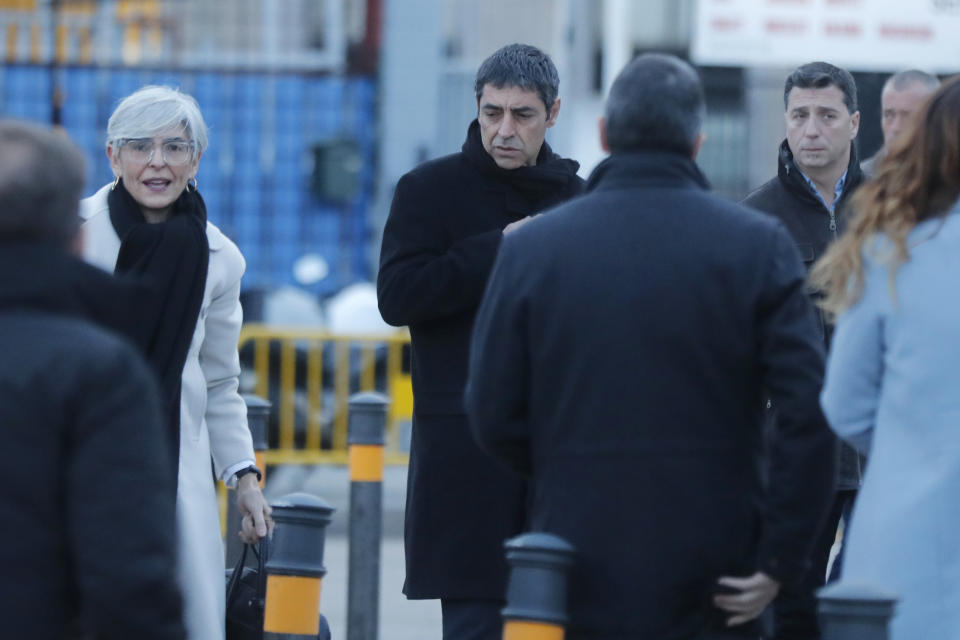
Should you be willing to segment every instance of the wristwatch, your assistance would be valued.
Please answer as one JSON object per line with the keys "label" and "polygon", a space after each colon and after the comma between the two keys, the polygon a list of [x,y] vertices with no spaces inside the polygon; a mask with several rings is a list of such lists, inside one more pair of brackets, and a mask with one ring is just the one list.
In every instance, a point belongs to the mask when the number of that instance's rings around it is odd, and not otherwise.
{"label": "wristwatch", "polygon": [[235,474],[236,479],[238,482],[245,475],[249,473],[255,473],[258,481],[258,482],[262,480],[262,473],[260,469],[254,465],[251,465],[239,470]]}

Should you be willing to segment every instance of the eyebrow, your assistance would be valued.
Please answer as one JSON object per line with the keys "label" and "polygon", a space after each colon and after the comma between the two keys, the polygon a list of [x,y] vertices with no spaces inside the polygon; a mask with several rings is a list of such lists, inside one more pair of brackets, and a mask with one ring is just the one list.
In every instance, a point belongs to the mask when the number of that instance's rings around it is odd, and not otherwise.
{"label": "eyebrow", "polygon": [[[519,107],[515,107],[510,109],[511,113],[520,114],[535,113],[535,108],[528,106],[521,106]],[[503,111],[503,106],[487,103],[482,105],[481,109],[488,110],[492,110]]]}
{"label": "eyebrow", "polygon": [[[163,143],[170,142],[188,142],[190,141],[182,137],[171,137],[167,138],[163,138],[162,141]],[[152,141],[156,138],[152,137],[135,137],[131,138],[127,138],[128,141]]]}

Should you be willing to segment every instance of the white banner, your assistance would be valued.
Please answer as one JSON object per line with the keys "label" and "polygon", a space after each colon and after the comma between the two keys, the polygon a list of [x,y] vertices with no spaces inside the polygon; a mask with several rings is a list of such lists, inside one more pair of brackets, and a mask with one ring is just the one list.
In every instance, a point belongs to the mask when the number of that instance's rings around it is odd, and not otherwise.
{"label": "white banner", "polygon": [[815,60],[822,60],[850,70],[891,72],[908,68],[918,68],[937,73],[954,73],[960,70],[960,0],[698,0],[694,22],[692,58],[699,65],[756,67],[792,67]]}

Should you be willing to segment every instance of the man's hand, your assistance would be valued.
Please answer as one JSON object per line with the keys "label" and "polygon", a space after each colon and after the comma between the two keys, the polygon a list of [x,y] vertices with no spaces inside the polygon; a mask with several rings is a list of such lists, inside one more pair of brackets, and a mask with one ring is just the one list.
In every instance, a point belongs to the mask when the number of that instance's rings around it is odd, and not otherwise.
{"label": "man's hand", "polygon": [[515,221],[508,224],[502,231],[503,235],[506,235],[519,228],[537,216],[533,215],[534,216],[528,216]]}
{"label": "man's hand", "polygon": [[725,620],[728,627],[745,623],[759,616],[766,607],[776,596],[780,587],[779,583],[760,571],[751,576],[743,578],[729,577],[722,577],[718,580],[718,584],[729,589],[734,592],[715,595],[713,599],[715,606],[734,615]]}
{"label": "man's hand", "polygon": [[262,537],[273,534],[274,524],[271,515],[272,510],[262,493],[255,474],[247,473],[239,481],[237,487],[237,506],[242,518],[242,526],[239,536],[247,543],[254,544]]}

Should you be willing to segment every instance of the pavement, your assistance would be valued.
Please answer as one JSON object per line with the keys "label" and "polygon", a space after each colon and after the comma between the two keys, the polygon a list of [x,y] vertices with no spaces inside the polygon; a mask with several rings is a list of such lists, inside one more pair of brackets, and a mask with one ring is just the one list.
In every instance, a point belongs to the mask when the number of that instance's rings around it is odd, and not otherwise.
{"label": "pavement", "polygon": [[[379,619],[379,640],[440,640],[442,627],[439,600],[420,601],[408,600],[401,593],[405,572],[402,535],[407,473],[406,467],[390,466],[385,469],[383,487],[383,535],[381,539],[381,561]],[[347,521],[349,514],[349,474],[346,465],[292,466],[270,468],[265,489],[266,496],[271,502],[289,493],[302,491],[321,497],[336,509],[332,523],[328,528],[324,554],[324,563],[328,572],[324,578],[321,599],[321,610],[330,625],[333,640],[346,640],[347,580],[348,554]]]}

